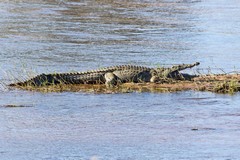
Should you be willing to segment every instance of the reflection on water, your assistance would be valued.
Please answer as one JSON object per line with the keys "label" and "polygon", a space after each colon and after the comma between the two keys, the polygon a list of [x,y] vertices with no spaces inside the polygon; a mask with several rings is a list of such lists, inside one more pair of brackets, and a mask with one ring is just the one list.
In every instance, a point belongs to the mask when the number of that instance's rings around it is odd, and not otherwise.
{"label": "reflection on water", "polygon": [[[239,30],[240,22],[240,3],[236,0],[214,0],[210,1],[200,0],[131,1],[127,0],[122,1],[102,0],[87,1],[63,0],[59,1],[49,0],[45,1],[27,0],[0,0],[0,68],[0,79],[2,83],[9,83],[16,78],[28,77],[44,72],[54,72],[81,71],[106,66],[121,64],[133,64],[151,66],[168,65],[184,63],[202,62],[200,68],[212,72],[223,72],[215,68],[221,68],[226,72],[239,69],[240,34]],[[48,93],[48,94],[15,90],[11,91],[5,90],[0,86],[0,159],[88,159],[92,158],[99,159],[160,159],[210,159],[237,159],[239,151],[238,139],[239,131],[239,96],[217,95],[210,93],[186,92],[163,94],[140,93],[104,95],[77,93]],[[16,107],[18,106],[32,106],[30,107]],[[207,70],[209,66],[211,70]]]}

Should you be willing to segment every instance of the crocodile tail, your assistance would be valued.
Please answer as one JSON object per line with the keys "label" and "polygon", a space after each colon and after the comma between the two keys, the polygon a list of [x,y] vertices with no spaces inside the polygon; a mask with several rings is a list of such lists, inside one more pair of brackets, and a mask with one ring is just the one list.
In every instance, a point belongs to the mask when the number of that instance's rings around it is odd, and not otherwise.
{"label": "crocodile tail", "polygon": [[21,82],[13,83],[14,84],[9,84],[9,86],[44,86],[53,84],[57,84],[61,82],[55,78],[55,75],[49,74],[41,74],[31,79]]}
{"label": "crocodile tail", "polygon": [[174,66],[170,69],[173,71],[180,71],[185,69],[195,67],[193,66],[197,66],[201,63],[197,62],[196,63],[190,64],[183,64]]}

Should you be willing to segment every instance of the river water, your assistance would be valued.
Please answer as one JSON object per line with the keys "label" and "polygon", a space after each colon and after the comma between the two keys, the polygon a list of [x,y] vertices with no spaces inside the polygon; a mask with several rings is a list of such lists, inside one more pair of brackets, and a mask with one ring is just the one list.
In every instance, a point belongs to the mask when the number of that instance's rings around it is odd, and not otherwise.
{"label": "river water", "polygon": [[[68,0],[12,0],[14,1],[0,0],[0,80],[2,84],[6,84],[42,73],[80,71],[101,67],[122,64],[129,64],[142,65],[154,67],[163,65],[169,66],[174,64],[200,62],[201,66],[188,72],[213,73],[239,71],[240,49],[240,2],[236,0],[178,0],[144,1],[126,0],[121,1],[103,0],[88,0],[84,1]],[[103,160],[176,159],[222,159],[227,160],[239,158],[240,148],[240,94],[224,95],[207,92],[197,92],[191,91],[172,93],[139,93],[117,94],[99,94],[78,92],[46,93],[17,90],[10,90],[1,84],[0,90],[0,160],[26,160],[32,159],[57,160]],[[8,107],[12,105],[20,107]]]}

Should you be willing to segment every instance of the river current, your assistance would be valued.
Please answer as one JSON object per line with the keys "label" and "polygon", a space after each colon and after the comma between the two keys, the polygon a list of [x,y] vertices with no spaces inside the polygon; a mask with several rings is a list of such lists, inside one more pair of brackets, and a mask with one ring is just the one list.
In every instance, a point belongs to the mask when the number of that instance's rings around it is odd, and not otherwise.
{"label": "river current", "polygon": [[125,64],[141,65],[154,67],[161,66],[170,66],[175,64],[201,62],[200,66],[185,72],[202,73],[226,73],[240,71],[240,2],[236,0],[130,0],[117,1],[107,0],[87,0],[83,1],[69,0],[0,0],[0,149],[0,160],[27,160],[31,159],[48,160],[108,160],[183,159],[239,159],[240,145],[240,94],[226,95],[204,92],[189,91],[172,93],[147,93],[99,94],[78,92],[47,93],[26,91],[14,89],[9,90],[5,85],[13,82],[31,77],[41,73],[83,71],[107,66]]}

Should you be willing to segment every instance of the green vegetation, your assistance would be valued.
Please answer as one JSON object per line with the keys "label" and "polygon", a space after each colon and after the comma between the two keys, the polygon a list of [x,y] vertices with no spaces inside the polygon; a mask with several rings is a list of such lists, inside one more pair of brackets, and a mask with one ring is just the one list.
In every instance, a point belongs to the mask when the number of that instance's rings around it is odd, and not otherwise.
{"label": "green vegetation", "polygon": [[214,86],[214,92],[219,93],[224,93],[233,94],[239,91],[240,89],[240,85],[236,80],[232,80],[230,81],[226,81],[218,83]]}

